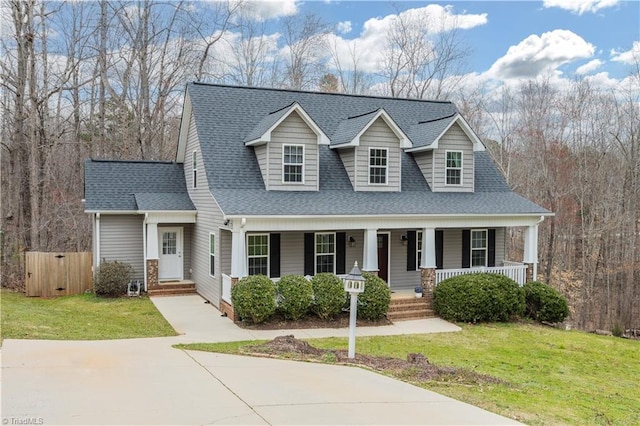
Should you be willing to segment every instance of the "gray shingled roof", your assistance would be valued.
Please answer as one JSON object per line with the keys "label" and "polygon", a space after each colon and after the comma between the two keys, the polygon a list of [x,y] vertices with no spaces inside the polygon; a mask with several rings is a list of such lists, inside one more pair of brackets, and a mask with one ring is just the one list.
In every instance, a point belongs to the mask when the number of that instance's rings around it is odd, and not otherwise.
{"label": "gray shingled roof", "polygon": [[441,118],[418,123],[411,126],[407,135],[413,144],[413,148],[424,147],[428,147],[438,138],[451,122],[457,118],[457,114],[453,114]]}
{"label": "gray shingled roof", "polygon": [[261,137],[279,120],[283,117],[288,114],[291,109],[294,108],[295,104],[289,104],[289,105],[278,110],[271,112],[262,119],[245,138],[243,142],[249,142],[257,139]]}
{"label": "gray shingled roof", "polygon": [[195,210],[186,190],[183,165],[173,162],[139,161],[105,160],[97,160],[89,159],[84,162],[85,170],[85,209],[93,211],[136,211],[140,210],[155,211],[162,211]]}
{"label": "gray shingled roof", "polygon": [[258,163],[252,148],[244,145],[244,141],[259,128],[270,113],[297,102],[326,135],[350,135],[357,126],[346,129],[345,120],[356,115],[383,109],[408,136],[420,122],[425,128],[424,143],[438,136],[458,112],[453,103],[447,102],[362,96],[190,83],[187,87],[191,100],[210,189],[224,213],[228,215],[322,215],[395,214],[536,214],[549,213],[545,209],[511,191],[487,152],[475,152],[475,193],[452,193],[432,192],[411,154],[402,152],[402,180],[400,193],[354,191],[338,153],[327,146],[320,146],[320,190],[311,192],[298,191],[266,191]]}
{"label": "gray shingled roof", "polygon": [[341,122],[331,137],[330,145],[335,146],[350,143],[371,121],[375,115],[380,110],[375,110],[359,115],[348,117]]}

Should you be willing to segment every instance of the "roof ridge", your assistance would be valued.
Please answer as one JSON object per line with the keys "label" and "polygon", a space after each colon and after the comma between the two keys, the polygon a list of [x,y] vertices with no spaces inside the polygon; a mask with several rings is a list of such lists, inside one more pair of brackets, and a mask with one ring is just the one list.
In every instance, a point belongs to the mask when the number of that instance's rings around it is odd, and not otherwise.
{"label": "roof ridge", "polygon": [[132,163],[155,164],[178,164],[177,162],[168,160],[146,160],[136,159],[132,160],[112,159],[99,159],[89,158],[88,160],[92,162],[109,163]]}
{"label": "roof ridge", "polygon": [[376,95],[370,95],[354,94],[331,92],[325,92],[309,90],[290,89],[266,87],[252,86],[233,85],[214,83],[195,81],[193,81],[188,84],[203,86],[230,88],[253,90],[261,90],[281,92],[302,93],[336,96],[341,96],[357,98],[382,99],[389,100],[398,100],[425,103],[448,104],[454,105],[453,101],[435,100],[400,97],[395,97]]}
{"label": "roof ridge", "polygon": [[446,116],[445,116],[433,119],[423,121],[419,121],[418,124],[424,124],[433,122],[446,119],[453,117],[458,114],[457,112]]}

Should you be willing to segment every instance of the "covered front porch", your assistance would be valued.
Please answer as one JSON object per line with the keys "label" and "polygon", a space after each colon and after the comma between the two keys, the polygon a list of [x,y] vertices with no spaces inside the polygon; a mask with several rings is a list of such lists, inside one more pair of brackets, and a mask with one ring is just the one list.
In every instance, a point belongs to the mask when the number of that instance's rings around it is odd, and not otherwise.
{"label": "covered front porch", "polygon": [[[357,228],[355,217],[330,222],[320,219],[314,224],[307,223],[308,229],[295,229],[295,223],[278,224],[262,221],[246,219],[229,223],[228,229],[221,229],[221,250],[231,254],[223,257],[221,264],[222,276],[221,296],[223,301],[230,304],[231,287],[236,280],[248,275],[263,274],[276,281],[282,276],[290,274],[310,276],[327,271],[342,276],[356,260],[363,271],[375,273],[387,282],[393,292],[411,291],[417,286],[422,286],[428,295],[439,282],[452,276],[478,272],[491,272],[505,275],[522,285],[528,280],[535,280],[537,261],[537,246],[538,224],[542,219],[538,216],[533,219],[478,218],[462,220],[447,219],[431,220],[427,228],[423,224],[428,221],[412,219],[378,220],[379,228]],[[507,258],[506,247],[507,230],[513,226],[525,226],[525,244],[521,262]]]}

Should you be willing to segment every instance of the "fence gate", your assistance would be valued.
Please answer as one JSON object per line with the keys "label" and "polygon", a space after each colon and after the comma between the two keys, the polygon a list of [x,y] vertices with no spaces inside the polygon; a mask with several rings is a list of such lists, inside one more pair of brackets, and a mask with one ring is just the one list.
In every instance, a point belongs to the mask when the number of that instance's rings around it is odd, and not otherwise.
{"label": "fence gate", "polygon": [[25,252],[25,284],[27,296],[51,297],[78,294],[84,293],[87,289],[92,289],[92,252],[84,252],[52,253],[42,252]]}

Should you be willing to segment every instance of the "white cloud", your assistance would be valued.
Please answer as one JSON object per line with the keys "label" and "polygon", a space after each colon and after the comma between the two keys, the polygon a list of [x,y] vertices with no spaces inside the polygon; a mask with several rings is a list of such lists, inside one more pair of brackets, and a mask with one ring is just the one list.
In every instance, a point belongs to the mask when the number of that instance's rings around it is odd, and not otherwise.
{"label": "white cloud", "polygon": [[352,25],[351,21],[344,21],[338,23],[336,29],[338,33],[343,34],[347,34],[351,32],[352,30]]}
{"label": "white cloud", "polygon": [[576,69],[575,73],[579,75],[584,75],[589,74],[599,68],[605,63],[599,59],[595,59],[581,66]]}
{"label": "white cloud", "polygon": [[633,64],[640,61],[640,41],[635,41],[631,49],[630,50],[621,52],[614,50],[611,51],[612,58],[610,59],[613,61],[620,62],[626,64]]}
{"label": "white cloud", "polygon": [[342,69],[354,70],[354,57],[357,57],[357,66],[360,71],[369,72],[376,72],[381,61],[384,57],[385,53],[386,34],[400,17],[411,23],[417,23],[431,35],[456,29],[470,29],[487,23],[487,14],[456,14],[453,7],[432,4],[421,8],[409,9],[398,14],[393,14],[380,18],[371,18],[364,23],[362,32],[357,38],[347,39],[335,34],[329,35],[329,43]]}
{"label": "white cloud", "polygon": [[547,74],[556,71],[559,66],[573,61],[592,57],[595,50],[594,46],[569,30],[556,30],[544,33],[540,36],[531,35],[516,45],[509,48],[506,54],[495,62],[487,73],[492,77],[501,79],[516,78],[532,78],[542,74]]}
{"label": "white cloud", "polygon": [[555,7],[567,10],[580,15],[588,12],[595,13],[599,10],[617,5],[620,0],[544,0],[542,5],[546,8],[550,8]]}
{"label": "white cloud", "polygon": [[280,17],[295,15],[298,11],[297,0],[261,0],[257,1],[250,1],[243,4],[243,13],[245,17],[261,22]]}

